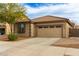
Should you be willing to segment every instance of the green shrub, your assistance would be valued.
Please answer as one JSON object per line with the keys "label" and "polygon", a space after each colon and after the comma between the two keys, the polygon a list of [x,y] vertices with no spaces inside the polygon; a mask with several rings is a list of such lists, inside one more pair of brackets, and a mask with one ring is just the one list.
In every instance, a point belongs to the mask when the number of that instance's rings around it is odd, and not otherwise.
{"label": "green shrub", "polygon": [[17,35],[13,33],[10,33],[8,36],[9,41],[15,41],[17,39]]}

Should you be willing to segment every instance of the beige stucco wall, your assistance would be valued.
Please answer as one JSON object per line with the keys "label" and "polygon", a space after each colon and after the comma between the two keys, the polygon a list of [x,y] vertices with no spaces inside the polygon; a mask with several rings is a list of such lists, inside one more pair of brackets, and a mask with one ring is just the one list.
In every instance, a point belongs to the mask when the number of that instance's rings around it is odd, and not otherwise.
{"label": "beige stucco wall", "polygon": [[50,23],[51,22],[47,23],[38,23],[35,25],[57,25],[55,24],[60,25],[61,23],[61,25],[65,23],[61,22],[54,22]]}
{"label": "beige stucco wall", "polygon": [[[7,23],[6,22],[6,26],[5,30],[6,34],[12,33],[11,32],[11,25]],[[14,24],[12,24],[12,32],[14,32]]]}
{"label": "beige stucco wall", "polygon": [[11,31],[10,25],[7,23],[6,22],[5,34],[9,34]]}
{"label": "beige stucco wall", "polygon": [[30,24],[28,23],[26,23],[26,32],[25,33],[28,38],[30,35]]}
{"label": "beige stucco wall", "polygon": [[64,26],[63,30],[64,29],[63,33],[64,32],[63,36],[64,35],[63,37],[68,38],[69,36],[69,28],[72,28],[71,24],[70,26],[67,22],[65,22],[63,28]]}

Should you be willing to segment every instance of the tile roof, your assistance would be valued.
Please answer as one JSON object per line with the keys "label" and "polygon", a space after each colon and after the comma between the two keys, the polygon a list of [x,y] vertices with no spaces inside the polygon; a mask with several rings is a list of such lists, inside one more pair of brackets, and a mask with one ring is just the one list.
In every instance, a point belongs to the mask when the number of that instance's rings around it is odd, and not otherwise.
{"label": "tile roof", "polygon": [[70,25],[74,25],[73,24],[69,19],[61,17],[53,16],[48,16],[50,15],[46,16],[40,17],[33,19],[32,20],[33,23],[40,22],[48,22],[51,21],[49,22],[54,21],[65,21],[69,23]]}
{"label": "tile roof", "polygon": [[54,16],[42,16],[44,17],[39,17],[32,20],[33,22],[37,22],[48,21],[55,21],[64,20],[68,19],[67,20],[69,19],[65,18]]}

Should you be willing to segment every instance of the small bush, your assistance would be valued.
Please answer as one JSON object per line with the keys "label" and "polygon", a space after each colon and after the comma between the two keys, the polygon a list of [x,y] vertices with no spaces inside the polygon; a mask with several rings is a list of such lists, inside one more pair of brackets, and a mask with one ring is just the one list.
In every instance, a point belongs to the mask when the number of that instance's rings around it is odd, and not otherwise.
{"label": "small bush", "polygon": [[9,41],[15,41],[17,39],[17,35],[13,33],[10,33],[8,36]]}

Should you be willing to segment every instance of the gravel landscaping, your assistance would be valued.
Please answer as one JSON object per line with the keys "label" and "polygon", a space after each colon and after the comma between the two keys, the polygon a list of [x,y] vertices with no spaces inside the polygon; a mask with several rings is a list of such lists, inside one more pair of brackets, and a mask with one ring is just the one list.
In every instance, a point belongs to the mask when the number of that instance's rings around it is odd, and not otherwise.
{"label": "gravel landscaping", "polygon": [[79,48],[79,38],[75,37],[74,38],[70,38],[62,39],[59,40],[53,44],[51,45],[54,46],[64,47],[73,48]]}

